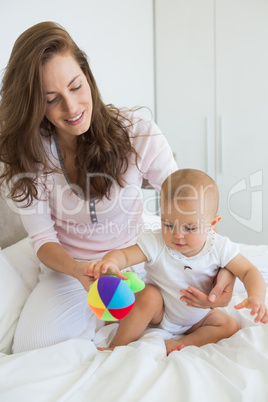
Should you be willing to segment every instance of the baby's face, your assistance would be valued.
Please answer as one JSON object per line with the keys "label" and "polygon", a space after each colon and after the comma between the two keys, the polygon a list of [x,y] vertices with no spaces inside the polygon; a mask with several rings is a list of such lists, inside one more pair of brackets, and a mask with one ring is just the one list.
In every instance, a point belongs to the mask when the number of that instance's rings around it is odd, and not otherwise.
{"label": "baby's face", "polygon": [[188,257],[196,255],[201,251],[205,244],[208,233],[211,229],[211,216],[207,216],[204,212],[200,210],[198,201],[182,201],[176,204],[173,202],[165,203],[164,207],[161,206],[161,224],[162,236],[167,246],[178,251]]}

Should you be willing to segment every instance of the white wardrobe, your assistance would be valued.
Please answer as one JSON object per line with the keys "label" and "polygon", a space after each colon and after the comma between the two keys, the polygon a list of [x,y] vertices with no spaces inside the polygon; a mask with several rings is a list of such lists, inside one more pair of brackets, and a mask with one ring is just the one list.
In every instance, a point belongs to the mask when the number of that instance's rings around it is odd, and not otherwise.
{"label": "white wardrobe", "polygon": [[237,242],[253,244],[259,244],[268,242],[268,151],[268,0],[155,0],[156,85],[156,117],[159,125],[165,133],[172,148],[176,153],[179,166],[196,168],[204,170],[216,180],[220,191],[220,205],[219,212],[222,216],[222,220],[218,227],[219,231]]}

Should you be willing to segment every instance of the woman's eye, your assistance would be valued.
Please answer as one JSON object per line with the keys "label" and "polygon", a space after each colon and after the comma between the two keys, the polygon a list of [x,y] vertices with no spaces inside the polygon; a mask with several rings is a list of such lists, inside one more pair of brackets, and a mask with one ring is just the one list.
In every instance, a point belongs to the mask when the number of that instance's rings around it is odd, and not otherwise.
{"label": "woman's eye", "polygon": [[57,98],[54,98],[50,100],[47,100],[47,104],[54,104],[52,103],[56,102]]}
{"label": "woman's eye", "polygon": [[82,86],[82,84],[80,84],[80,85],[76,87],[71,89],[71,91],[78,91]]}

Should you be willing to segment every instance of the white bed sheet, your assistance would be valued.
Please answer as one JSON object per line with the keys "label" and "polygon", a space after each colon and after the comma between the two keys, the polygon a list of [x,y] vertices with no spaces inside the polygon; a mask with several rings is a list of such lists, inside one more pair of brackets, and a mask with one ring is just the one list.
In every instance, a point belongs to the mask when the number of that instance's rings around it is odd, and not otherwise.
{"label": "white bed sheet", "polygon": [[[244,288],[238,283],[231,303],[225,310],[237,319],[241,329],[235,335],[216,344],[210,344],[199,348],[192,346],[186,348],[179,352],[173,352],[166,358],[163,339],[171,335],[163,330],[148,329],[140,340],[127,346],[117,348],[112,352],[99,352],[95,347],[107,344],[114,334],[117,324],[112,324],[99,330],[93,342],[86,339],[73,339],[50,347],[14,355],[0,354],[0,400],[4,402],[53,402],[73,401],[78,402],[90,401],[107,402],[178,402],[214,401],[221,402],[233,401],[252,402],[268,402],[268,325],[255,324],[247,310],[237,311],[232,307],[245,297]],[[241,250],[261,271],[268,286],[268,246],[249,246],[241,245]],[[6,254],[17,269],[23,265],[21,254],[19,264],[13,251],[10,247]],[[30,276],[27,270],[23,273]]]}

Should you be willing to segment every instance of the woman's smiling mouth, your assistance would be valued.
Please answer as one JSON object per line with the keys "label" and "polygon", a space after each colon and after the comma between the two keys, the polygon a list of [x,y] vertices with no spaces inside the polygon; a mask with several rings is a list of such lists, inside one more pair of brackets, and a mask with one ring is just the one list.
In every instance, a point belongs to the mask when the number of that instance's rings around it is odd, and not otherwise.
{"label": "woman's smiling mouth", "polygon": [[65,121],[69,124],[75,125],[80,123],[81,122],[84,115],[84,112],[81,113],[73,118],[71,119],[66,119]]}

